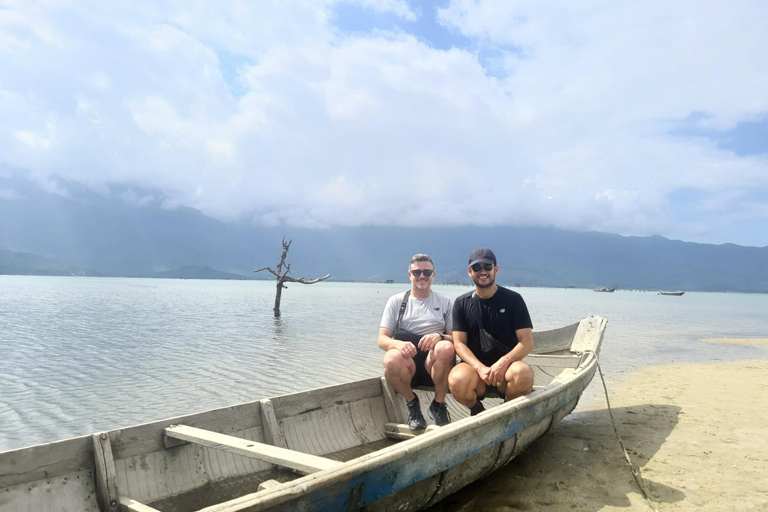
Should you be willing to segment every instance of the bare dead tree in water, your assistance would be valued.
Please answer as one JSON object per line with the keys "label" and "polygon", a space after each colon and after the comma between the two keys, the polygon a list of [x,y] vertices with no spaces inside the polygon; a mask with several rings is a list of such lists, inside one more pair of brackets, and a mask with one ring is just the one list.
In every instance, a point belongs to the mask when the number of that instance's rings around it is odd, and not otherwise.
{"label": "bare dead tree in water", "polygon": [[275,318],[281,317],[280,308],[281,296],[283,288],[287,288],[283,282],[295,282],[303,284],[313,284],[327,279],[331,276],[328,274],[322,277],[310,280],[303,278],[296,278],[289,276],[291,262],[285,262],[292,240],[285,241],[283,236],[282,245],[283,249],[280,260],[277,266],[277,272],[269,267],[264,267],[253,271],[258,272],[263,270],[267,270],[277,278],[275,305],[273,309]]}

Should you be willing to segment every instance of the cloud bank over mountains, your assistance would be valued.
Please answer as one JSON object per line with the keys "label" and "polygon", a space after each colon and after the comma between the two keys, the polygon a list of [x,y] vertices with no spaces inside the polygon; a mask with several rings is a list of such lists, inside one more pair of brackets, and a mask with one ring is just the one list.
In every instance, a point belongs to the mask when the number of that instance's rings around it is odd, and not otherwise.
{"label": "cloud bank over mountains", "polygon": [[[235,2],[30,2],[10,3],[0,10],[0,174],[24,173],[36,178],[41,187],[66,196],[53,174],[139,207],[151,198],[127,195],[115,197],[113,183],[128,183],[164,194],[164,208],[192,207],[223,221],[244,221],[267,227],[529,225],[641,235],[658,234],[683,240],[765,246],[768,229],[768,38],[768,5],[764,2],[540,2],[461,0],[438,3],[400,0]],[[22,190],[0,189],[0,201],[23,201]]]}

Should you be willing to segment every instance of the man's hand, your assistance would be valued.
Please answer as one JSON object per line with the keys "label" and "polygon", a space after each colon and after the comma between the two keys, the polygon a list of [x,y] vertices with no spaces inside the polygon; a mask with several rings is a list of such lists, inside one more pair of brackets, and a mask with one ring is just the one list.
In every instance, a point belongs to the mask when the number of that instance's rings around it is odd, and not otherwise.
{"label": "man's hand", "polygon": [[435,347],[437,343],[441,341],[441,335],[437,333],[433,333],[431,334],[425,335],[419,340],[418,347],[421,351],[427,352],[431,350]]}
{"label": "man's hand", "polygon": [[396,349],[406,358],[412,358],[416,356],[417,352],[416,346],[412,343],[406,341],[396,340]]}
{"label": "man's hand", "polygon": [[484,365],[480,366],[480,367],[475,369],[482,381],[487,385],[495,385],[490,379],[491,368]]}
{"label": "man's hand", "polygon": [[491,366],[489,374],[489,378],[490,382],[485,383],[498,387],[502,385],[505,381],[505,374],[508,368],[512,362],[505,357],[502,357]]}

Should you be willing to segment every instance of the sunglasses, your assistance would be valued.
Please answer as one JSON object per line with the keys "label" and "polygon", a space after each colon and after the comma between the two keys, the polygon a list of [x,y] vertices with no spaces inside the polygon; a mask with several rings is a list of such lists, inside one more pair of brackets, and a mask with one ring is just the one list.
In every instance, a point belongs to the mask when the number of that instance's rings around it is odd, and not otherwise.
{"label": "sunglasses", "polygon": [[486,271],[490,271],[494,269],[494,265],[490,263],[476,263],[469,268],[471,268],[473,272],[478,272],[482,270]]}
{"label": "sunglasses", "polygon": [[421,277],[423,272],[425,277],[429,277],[433,274],[434,270],[410,270],[410,272],[413,276],[417,278]]}

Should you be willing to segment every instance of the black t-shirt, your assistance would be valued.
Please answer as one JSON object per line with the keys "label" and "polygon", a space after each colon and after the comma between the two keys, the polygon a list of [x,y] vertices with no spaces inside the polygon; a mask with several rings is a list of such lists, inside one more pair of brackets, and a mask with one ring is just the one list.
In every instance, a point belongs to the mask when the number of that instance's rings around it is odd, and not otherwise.
{"label": "black t-shirt", "polygon": [[[526,328],[532,328],[532,322],[526,305],[521,295],[514,291],[499,286],[496,293],[490,299],[472,298],[474,292],[466,293],[457,298],[454,303],[453,316],[453,330],[467,332],[467,346],[482,363],[489,366],[515,347],[518,342],[515,330]],[[484,329],[498,341],[509,348],[506,352],[497,348],[489,352],[483,353],[481,349],[476,307],[479,304]]]}

